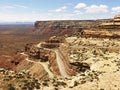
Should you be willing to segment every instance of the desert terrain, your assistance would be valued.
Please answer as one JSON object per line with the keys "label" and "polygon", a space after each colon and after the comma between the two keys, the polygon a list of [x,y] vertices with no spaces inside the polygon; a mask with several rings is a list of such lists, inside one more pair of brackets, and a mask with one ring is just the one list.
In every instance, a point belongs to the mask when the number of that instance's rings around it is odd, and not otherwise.
{"label": "desert terrain", "polygon": [[111,19],[100,20],[96,20],[68,21],[36,21],[34,25],[2,26],[0,26],[0,89],[3,90],[119,90],[120,88],[120,44],[120,26],[118,22],[115,22],[115,18]]}

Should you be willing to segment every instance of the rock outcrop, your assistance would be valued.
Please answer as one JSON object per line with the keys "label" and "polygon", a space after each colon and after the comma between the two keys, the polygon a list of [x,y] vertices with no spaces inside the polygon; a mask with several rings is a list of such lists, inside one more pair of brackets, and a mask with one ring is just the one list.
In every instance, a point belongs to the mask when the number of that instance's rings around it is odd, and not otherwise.
{"label": "rock outcrop", "polygon": [[101,24],[100,28],[112,30],[115,30],[120,29],[120,15],[116,15],[116,17],[115,15],[113,19],[108,21],[109,22],[105,22]]}
{"label": "rock outcrop", "polygon": [[6,55],[0,56],[0,67],[3,68],[10,70],[12,70],[21,62],[25,59],[25,56],[24,56],[20,54],[15,54],[17,55],[11,56]]}
{"label": "rock outcrop", "polygon": [[[86,90],[92,90],[90,89],[97,90],[105,90],[103,89],[110,90],[116,90],[120,88],[120,82],[119,84],[120,78],[119,79],[120,73],[119,74],[120,69],[120,39],[119,41],[120,36],[119,29],[100,29],[98,22],[94,21],[89,21],[88,20],[87,25],[85,21],[81,23],[80,21],[46,21],[42,22],[36,22],[35,26],[37,30],[33,33],[40,32],[36,34],[45,36],[46,34],[53,35],[72,34],[70,35],[66,35],[60,38],[63,38],[61,39],[55,36],[51,37],[49,40],[43,41],[36,45],[37,44],[26,44],[25,49],[25,51],[21,53],[19,52],[14,55],[15,56],[10,56],[4,55],[0,56],[0,79],[1,77],[0,84],[0,89],[2,89],[6,90],[6,86],[8,89],[12,88],[13,90],[16,89],[20,90],[23,89],[27,89],[32,90],[36,89],[51,90]],[[114,19],[114,23],[117,23],[119,18],[117,15]],[[9,70],[13,70],[14,71],[9,71]],[[91,24],[94,23],[93,25]],[[83,30],[86,29],[88,30]]]}
{"label": "rock outcrop", "polygon": [[90,28],[94,26],[96,26],[102,21],[97,21],[97,22],[93,20],[89,21],[82,21],[78,20],[74,21],[76,20],[70,20],[72,21],[69,20],[67,21],[36,21],[34,27],[35,25],[35,29],[34,34],[39,35],[48,35],[45,37],[51,36],[58,35],[73,34],[77,32],[81,32],[83,30],[87,28]]}
{"label": "rock outcrop", "polygon": [[51,69],[55,76],[60,76],[59,68],[58,67],[56,61],[56,56],[54,52],[49,49],[45,49],[45,48],[50,48],[54,46],[55,45],[51,45],[51,44],[55,44],[53,43],[57,41],[55,40],[56,41],[52,40],[47,40],[45,44],[46,45],[48,46],[46,47],[45,45],[44,47],[42,43],[41,46],[36,47],[36,45],[34,44],[26,44],[25,49],[26,52],[25,52],[28,56],[30,58],[36,60],[34,61],[43,62],[48,62],[49,64],[49,68]]}

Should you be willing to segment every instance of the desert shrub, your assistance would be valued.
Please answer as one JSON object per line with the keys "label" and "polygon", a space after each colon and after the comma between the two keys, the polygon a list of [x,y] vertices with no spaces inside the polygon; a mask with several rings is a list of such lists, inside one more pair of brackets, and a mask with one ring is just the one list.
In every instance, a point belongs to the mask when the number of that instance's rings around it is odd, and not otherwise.
{"label": "desert shrub", "polygon": [[40,86],[38,85],[34,86],[37,88],[35,89],[40,89]]}
{"label": "desert shrub", "polygon": [[14,86],[11,84],[8,85],[8,90],[15,90]]}
{"label": "desert shrub", "polygon": [[57,84],[60,85],[65,86],[66,84],[67,83],[63,82],[58,81]]}
{"label": "desert shrub", "polygon": [[41,84],[44,86],[48,86],[48,83],[45,82]]}

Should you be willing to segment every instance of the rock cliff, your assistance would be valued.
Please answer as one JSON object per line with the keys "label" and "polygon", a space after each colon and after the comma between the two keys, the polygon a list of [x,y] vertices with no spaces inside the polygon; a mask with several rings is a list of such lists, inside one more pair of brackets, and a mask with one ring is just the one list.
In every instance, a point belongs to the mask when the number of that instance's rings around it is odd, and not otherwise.
{"label": "rock cliff", "polygon": [[84,21],[76,20],[77,21],[73,20],[71,21],[69,20],[67,21],[36,21],[34,26],[35,26],[34,34],[39,35],[48,35],[46,36],[58,35],[73,34],[77,32],[81,32],[83,30],[87,28],[90,28],[99,24],[101,21],[97,21],[97,22],[94,20],[85,21],[84,19]]}

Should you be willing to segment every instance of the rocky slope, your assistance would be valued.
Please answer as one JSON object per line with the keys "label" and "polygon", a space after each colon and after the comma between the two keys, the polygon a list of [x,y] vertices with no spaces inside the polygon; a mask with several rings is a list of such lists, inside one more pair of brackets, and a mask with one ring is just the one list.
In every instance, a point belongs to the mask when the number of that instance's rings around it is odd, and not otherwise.
{"label": "rocky slope", "polygon": [[[102,38],[120,38],[120,36],[119,29],[120,25],[117,25],[117,26],[113,24],[112,25],[107,22],[113,22],[113,19],[106,19],[104,20],[82,20],[84,21],[78,20],[73,20],[69,21],[71,20],[66,21],[62,20],[64,21],[36,21],[34,26],[35,28],[33,33],[31,34],[36,35],[37,35],[41,36],[45,38],[56,35],[57,36],[63,35],[68,34],[66,35],[71,35],[75,34],[80,33],[81,36],[86,37]],[[103,23],[106,23],[104,26]],[[108,24],[110,25],[105,25]]]}
{"label": "rocky slope", "polygon": [[48,78],[49,77],[47,72],[45,70],[41,64],[37,63],[37,60],[36,62],[31,60],[34,60],[27,57],[29,56],[24,55],[20,53],[17,54],[13,56],[0,56],[0,68],[4,68],[5,69],[14,71],[19,72],[22,70],[26,70],[30,71],[31,76],[39,78],[43,79],[41,78]]}
{"label": "rocky slope", "polygon": [[42,88],[39,86],[41,85],[38,79],[32,77],[28,70],[23,70],[19,72],[15,72],[10,70],[5,70],[7,69],[0,68],[0,90],[24,90],[28,89],[29,90],[38,89]]}
{"label": "rocky slope", "polygon": [[[77,35],[66,37],[65,36],[63,42],[59,43],[59,47],[50,47],[50,42],[57,42],[55,41],[59,38],[55,37],[53,41],[51,39],[44,43],[48,44],[48,48],[40,47],[40,46],[42,42],[36,45],[27,45],[27,49],[26,47],[27,52],[23,53],[20,54],[24,56],[24,59],[13,69],[17,71],[17,73],[9,74],[9,70],[7,74],[2,72],[6,72],[6,70],[2,70],[0,75],[1,81],[1,83],[4,82],[5,84],[0,84],[2,85],[0,88],[3,88],[2,89],[6,87],[10,88],[11,87],[17,88],[19,90],[22,88],[30,88],[34,89],[38,88],[42,88],[42,90],[79,90],[105,90],[103,89],[108,90],[113,89],[111,90],[116,90],[120,88],[120,83],[119,85],[120,79],[119,80],[120,72],[119,74],[120,68],[120,61],[119,57],[120,53],[120,47],[119,49],[120,44],[120,40],[116,39],[112,39],[94,38],[89,38],[79,37]],[[66,78],[61,77],[61,75],[59,71],[59,68],[56,62],[56,58],[60,55],[60,57],[62,53],[63,54],[62,58],[64,68],[69,76],[65,77]],[[20,77],[16,76],[24,69],[25,69],[25,73],[29,73],[28,74],[24,74],[24,76]],[[60,50],[61,54],[57,54],[53,51],[57,48]],[[34,80],[38,82],[34,82],[34,84],[29,87],[27,83],[33,83]],[[49,66],[48,70],[42,65],[44,64]],[[50,77],[50,72],[54,74],[56,76],[54,77]],[[43,62],[43,64],[41,64],[39,63]],[[18,59],[17,57],[15,60]],[[44,58],[47,57],[49,58]],[[20,83],[15,83],[18,82]]]}
{"label": "rocky slope", "polygon": [[0,67],[3,68],[10,70],[13,70],[14,68],[15,67],[21,62],[25,59],[25,56],[19,55],[21,54],[17,54],[13,56],[4,55],[0,56]]}
{"label": "rocky slope", "polygon": [[44,85],[41,86],[43,90],[65,90],[105,90],[115,90],[120,89],[120,78],[119,80],[120,72],[119,74],[120,68],[120,61],[119,57],[120,53],[120,47],[119,49],[120,44],[120,40],[116,39],[112,39],[94,38],[86,38],[74,36],[73,37],[69,36],[71,37],[65,37],[65,42],[61,44],[59,48],[61,48],[62,53],[64,53],[65,57],[67,57],[69,61],[69,65],[68,63],[66,63],[66,59],[62,60],[64,61],[64,67],[65,67],[67,71],[69,71],[69,67],[70,61],[72,66],[73,65],[71,69],[74,67],[78,68],[77,69],[76,74],[77,75],[64,78],[60,77],[52,79],[47,79],[49,80],[43,81]]}
{"label": "rocky slope", "polygon": [[[0,56],[0,89],[6,90],[10,89],[10,88],[19,90],[23,89],[34,90],[38,89],[47,90],[102,90],[119,90],[120,88],[120,78],[119,80],[120,72],[120,43],[119,34],[120,36],[119,30],[112,31],[104,29],[104,30],[100,29],[98,26],[100,25],[101,21],[66,21],[39,21],[34,24],[36,29],[33,34],[44,35],[48,35],[48,37],[52,35],[56,35],[60,37],[54,36],[49,39],[50,40],[43,41],[37,44],[26,44],[25,49],[25,51],[16,53],[16,54],[12,56],[4,55]],[[61,38],[59,35],[63,35],[62,36]],[[69,34],[70,35],[65,35],[65,34]],[[88,30],[83,30],[86,29]]]}
{"label": "rocky slope", "polygon": [[36,21],[35,24],[35,29],[34,34],[37,35],[48,35],[46,36],[58,35],[73,34],[77,32],[81,32],[80,31],[85,29],[88,28],[94,27],[98,25],[99,25],[99,23],[103,22],[99,20],[98,21],[92,20],[87,20],[89,21],[85,20],[87,21],[83,20],[84,21],[77,20],[79,21],[75,20],[77,21],[73,20],[70,21],[71,20],[69,20],[67,21]]}

